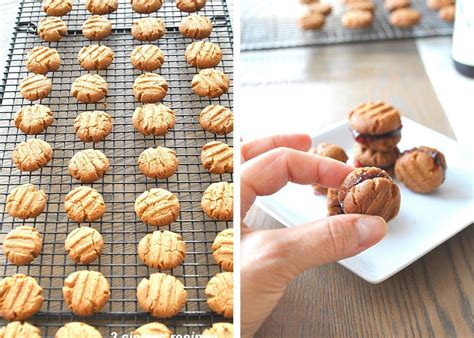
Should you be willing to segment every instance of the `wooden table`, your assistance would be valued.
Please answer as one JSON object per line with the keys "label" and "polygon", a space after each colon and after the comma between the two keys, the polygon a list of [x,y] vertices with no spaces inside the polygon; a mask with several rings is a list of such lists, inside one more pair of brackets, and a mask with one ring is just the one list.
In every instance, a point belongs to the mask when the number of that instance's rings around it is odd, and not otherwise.
{"label": "wooden table", "polygon": [[[433,90],[413,41],[334,46],[323,48],[303,48],[274,51],[244,53],[241,57],[242,88],[238,105],[241,130],[244,140],[276,133],[303,132],[313,134],[346,117],[352,107],[369,99],[380,99],[394,104],[406,116],[453,138],[453,131]],[[473,309],[474,285],[473,275],[474,259],[474,228],[471,226],[388,280],[378,285],[371,285],[337,264],[331,264],[305,272],[292,282],[277,307],[259,330],[257,337],[468,337],[474,335]],[[283,226],[255,206],[248,215],[248,223],[257,228],[277,228]],[[309,125],[300,121],[313,121]]]}

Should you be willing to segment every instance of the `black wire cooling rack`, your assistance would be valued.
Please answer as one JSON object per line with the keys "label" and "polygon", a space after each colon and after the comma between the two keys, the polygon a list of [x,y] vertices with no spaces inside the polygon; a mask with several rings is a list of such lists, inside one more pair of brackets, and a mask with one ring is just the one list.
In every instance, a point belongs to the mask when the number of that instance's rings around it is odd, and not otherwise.
{"label": "black wire cooling rack", "polygon": [[299,0],[261,0],[257,2],[250,0],[241,0],[241,51],[294,47],[325,45],[344,43],[376,41],[452,35],[453,25],[440,19],[437,12],[430,9],[426,6],[426,0],[412,0],[412,7],[418,10],[423,14],[420,24],[410,29],[402,29],[391,26],[388,20],[390,14],[383,6],[384,0],[373,0],[376,5],[373,24],[370,28],[353,30],[342,27],[341,17],[344,12],[344,5],[342,0],[321,0],[321,2],[332,3],[333,11],[327,18],[323,29],[315,31],[303,31],[298,25],[298,20],[307,10],[305,6],[299,3]]}
{"label": "black wire cooling rack", "polygon": [[[198,334],[215,322],[227,320],[212,313],[207,305],[204,290],[209,279],[220,271],[212,256],[211,246],[216,234],[226,228],[231,227],[231,223],[212,221],[203,214],[200,203],[203,191],[213,182],[232,181],[232,175],[211,175],[201,165],[199,157],[202,145],[215,139],[232,145],[232,135],[218,136],[203,131],[198,122],[200,110],[212,103],[232,108],[233,90],[214,100],[200,98],[191,91],[191,80],[198,69],[188,66],[184,58],[185,47],[192,41],[182,37],[178,30],[179,21],[188,14],[182,13],[175,7],[175,1],[166,1],[159,11],[149,16],[164,18],[167,34],[156,43],[165,53],[165,63],[158,72],[168,81],[170,89],[163,102],[175,111],[177,118],[175,128],[163,137],[143,136],[135,131],[131,124],[131,117],[136,106],[141,105],[134,99],[132,88],[134,80],[141,72],[131,66],[129,56],[134,47],[143,43],[130,37],[130,28],[133,20],[145,16],[133,12],[128,0],[120,0],[118,11],[107,16],[113,22],[113,34],[98,43],[111,47],[115,53],[114,63],[106,70],[97,72],[109,83],[109,94],[104,102],[95,104],[79,104],[70,94],[71,84],[75,78],[86,73],[77,62],[78,51],[85,45],[96,43],[85,39],[81,31],[82,24],[89,15],[82,1],[74,1],[73,11],[62,18],[68,26],[68,36],[58,42],[46,43],[39,39],[35,32],[36,23],[46,14],[41,11],[41,1],[21,0],[1,89],[0,132],[0,234],[2,240],[11,229],[20,225],[31,225],[43,234],[43,253],[28,266],[17,267],[6,262],[4,255],[0,255],[0,277],[23,273],[34,277],[42,287],[45,300],[40,312],[27,321],[41,328],[43,336],[53,337],[59,327],[70,321],[83,321],[98,328],[104,336],[128,334],[136,327],[155,320],[162,322],[177,334]],[[140,239],[156,229],[141,222],[134,214],[134,200],[144,191],[156,187],[161,187],[176,193],[181,203],[180,219],[165,228],[182,235],[187,244],[187,255],[184,264],[170,272],[184,283],[189,295],[185,310],[171,320],[153,319],[139,307],[136,301],[136,288],[141,279],[158,270],[146,268],[137,255],[137,245]],[[81,184],[68,174],[68,160],[77,152],[88,147],[104,151],[112,166],[103,179],[90,185],[103,194],[106,204],[106,213],[99,221],[88,224],[103,234],[105,244],[101,257],[87,266],[76,265],[65,252],[64,243],[67,234],[80,225],[67,220],[63,204],[66,193]],[[56,47],[62,58],[62,65],[58,71],[46,74],[54,82],[51,95],[40,102],[50,107],[54,113],[54,123],[43,133],[37,136],[25,136],[14,127],[13,116],[18,108],[32,104],[23,99],[18,88],[21,79],[28,75],[24,62],[29,50],[38,45]],[[108,280],[111,287],[110,300],[99,314],[85,318],[74,316],[63,300],[61,289],[65,278],[71,273],[81,269],[99,270]],[[225,72],[232,80],[233,68],[233,38],[229,13],[225,0],[208,0],[204,9],[199,12],[212,20],[214,28],[209,40],[219,44],[224,58],[217,68]],[[46,211],[35,219],[25,221],[11,218],[5,211],[6,196],[15,186],[31,182],[48,194],[48,201]],[[177,173],[165,181],[146,178],[136,166],[138,155],[146,148],[159,145],[169,147],[176,150],[180,163]],[[19,171],[11,162],[12,149],[22,141],[34,137],[40,138],[50,143],[54,151],[53,160],[40,170],[29,173]],[[113,117],[113,131],[104,141],[94,144],[81,142],[74,133],[73,124],[76,115],[85,110],[105,110]]]}

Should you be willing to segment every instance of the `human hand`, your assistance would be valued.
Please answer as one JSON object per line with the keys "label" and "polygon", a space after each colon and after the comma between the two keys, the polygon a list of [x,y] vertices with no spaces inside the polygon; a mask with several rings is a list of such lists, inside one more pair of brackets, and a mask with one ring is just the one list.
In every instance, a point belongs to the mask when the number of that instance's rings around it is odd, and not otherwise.
{"label": "human hand", "polygon": [[244,223],[244,218],[257,197],[272,194],[284,187],[289,181],[301,184],[320,184],[330,188],[338,188],[346,176],[354,168],[335,160],[307,153],[311,145],[311,139],[306,135],[288,135],[271,137],[253,141],[242,145],[241,152],[242,169],[241,176],[241,337],[252,337],[276,305],[291,280],[307,269],[353,256],[375,244],[385,236],[387,229],[386,223],[381,217],[364,215],[338,215],[291,228],[271,230],[253,230]]}

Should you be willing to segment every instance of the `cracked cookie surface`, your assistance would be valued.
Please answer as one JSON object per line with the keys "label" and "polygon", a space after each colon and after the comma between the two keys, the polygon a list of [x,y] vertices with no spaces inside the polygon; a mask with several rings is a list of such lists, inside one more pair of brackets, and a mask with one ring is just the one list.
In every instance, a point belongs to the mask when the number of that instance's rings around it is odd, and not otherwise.
{"label": "cracked cookie surface", "polygon": [[197,41],[199,42],[194,42],[187,46],[185,54],[186,61],[192,66],[196,67],[200,69],[205,68],[211,68],[217,66],[221,62],[222,58],[222,52],[220,48],[217,44],[207,41]]}
{"label": "cracked cookie surface", "polygon": [[222,72],[215,69],[204,69],[194,76],[192,80],[192,89],[196,95],[203,97],[216,98],[222,95],[228,91],[230,85],[230,81],[228,76]]}
{"label": "cracked cookie surface", "polygon": [[8,320],[24,320],[30,317],[39,311],[44,301],[42,287],[38,285],[37,281],[32,277],[21,274],[17,274],[5,278],[0,281],[0,316]]}
{"label": "cracked cookie surface", "polygon": [[68,166],[70,174],[74,178],[78,180],[82,183],[91,183],[99,179],[101,179],[109,168],[110,163],[106,156],[101,151],[94,149],[87,149],[77,152],[71,159]]}
{"label": "cracked cookie surface", "polygon": [[219,322],[218,323],[214,323],[211,328],[209,328],[203,331],[202,336],[204,337],[208,337],[229,338],[233,338],[234,336],[233,323]]}
{"label": "cracked cookie surface", "polygon": [[224,135],[229,133],[233,131],[234,116],[232,111],[229,109],[220,105],[209,105],[201,111],[199,119],[201,125],[204,130],[220,135]]}
{"label": "cracked cookie surface", "polygon": [[90,40],[101,40],[110,35],[112,31],[112,25],[111,21],[104,16],[98,15],[93,15],[83,22],[82,30],[84,37]]}
{"label": "cracked cookie surface", "polygon": [[6,207],[5,209],[10,216],[23,219],[34,218],[40,215],[46,207],[47,197],[43,190],[39,190],[32,184],[24,184],[14,188],[9,194],[6,201]]}
{"label": "cracked cookie surface", "polygon": [[105,14],[109,14],[116,11],[118,7],[118,0],[86,0],[86,8],[90,13],[95,14],[101,15]]}
{"label": "cracked cookie surface", "polygon": [[87,221],[92,222],[102,217],[105,211],[105,203],[101,194],[95,189],[85,186],[80,186],[67,193],[65,200],[65,209],[70,219],[77,222],[82,222]]}
{"label": "cracked cookie surface", "polygon": [[75,97],[79,102],[86,103],[93,103],[97,102],[101,100],[107,95],[108,91],[108,87],[107,83],[103,77],[97,74],[87,74],[82,76],[81,76],[74,81],[71,88],[71,95]]}
{"label": "cracked cookie surface", "polygon": [[41,74],[32,74],[22,79],[20,83],[20,92],[22,96],[26,99],[30,101],[34,101],[43,99],[47,97],[50,93],[52,89],[52,83],[50,79]]}
{"label": "cracked cookie surface", "polygon": [[201,157],[201,161],[205,169],[212,173],[216,174],[233,173],[233,148],[226,144],[222,142],[217,141],[213,141],[206,144],[202,147]]}
{"label": "cracked cookie surface", "polygon": [[102,251],[104,243],[102,235],[96,230],[90,227],[80,227],[69,233],[65,241],[65,249],[66,251],[74,262],[84,264],[88,264],[97,259],[100,255]]}
{"label": "cracked cookie surface", "polygon": [[56,332],[55,338],[102,338],[101,333],[95,328],[85,323],[81,322],[68,322]]}
{"label": "cracked cookie surface", "polygon": [[111,116],[107,113],[103,111],[86,111],[79,114],[75,119],[74,126],[76,134],[81,141],[86,142],[98,142],[105,139],[109,135],[112,130],[112,120]]}
{"label": "cracked cookie surface", "polygon": [[217,274],[210,279],[206,287],[205,292],[207,299],[207,303],[210,309],[215,312],[227,318],[233,318],[233,272],[224,272]]}
{"label": "cracked cookie surface", "polygon": [[81,48],[78,55],[78,61],[82,68],[89,70],[104,70],[108,68],[113,61],[114,57],[114,53],[111,48],[104,45],[89,45]]}
{"label": "cracked cookie surface", "polygon": [[160,188],[154,188],[141,194],[135,201],[135,211],[138,217],[145,223],[156,226],[160,226],[167,225],[175,221],[179,215],[180,209],[180,204],[178,198],[172,193],[167,190]]}
{"label": "cracked cookie surface", "polygon": [[57,17],[48,16],[50,17],[45,17],[41,19],[38,23],[37,30],[38,36],[43,40],[47,42],[55,42],[60,40],[67,35],[67,27],[63,20]]}
{"label": "cracked cookie surface", "polygon": [[141,326],[135,330],[133,332],[133,336],[137,338],[157,337],[158,338],[171,338],[172,336],[172,332],[168,327],[161,323],[157,322],[153,322]]}
{"label": "cracked cookie surface", "polygon": [[234,232],[232,228],[221,231],[218,235],[217,235],[212,245],[213,255],[214,258],[220,267],[225,271],[233,272],[233,264],[234,260],[233,258],[234,236]]}
{"label": "cracked cookie surface", "polygon": [[149,17],[147,18],[142,18],[134,21],[132,25],[131,32],[132,36],[136,39],[142,41],[147,41],[149,42],[157,40],[164,36],[166,29],[163,20],[156,18]]}
{"label": "cracked cookie surface", "polygon": [[160,101],[167,95],[168,89],[168,84],[166,80],[160,75],[153,73],[145,73],[139,76],[138,76],[133,85],[133,92],[136,99],[144,103],[155,103]]}
{"label": "cracked cookie surface", "polygon": [[216,183],[212,183],[205,191],[202,198],[201,202],[201,206],[206,215],[213,219],[224,221],[228,221],[232,220],[233,216],[233,183],[223,182]]}
{"label": "cracked cookie surface", "polygon": [[24,171],[34,171],[43,167],[52,159],[53,151],[50,145],[46,142],[40,139],[29,139],[20,143],[14,150],[12,154],[12,160],[15,165],[19,170]]}
{"label": "cracked cookie surface", "polygon": [[162,179],[167,178],[175,174],[179,164],[178,158],[176,157],[176,153],[174,150],[164,147],[159,146],[155,148],[149,148],[143,151],[140,155],[138,161],[138,166],[141,172],[146,176],[152,178],[158,178]]}
{"label": "cracked cookie surface", "polygon": [[137,107],[134,112],[132,118],[132,124],[137,131],[143,135],[153,135],[160,136],[165,134],[174,127],[176,120],[173,110],[163,104],[145,104],[145,105]]}
{"label": "cracked cookie surface", "polygon": [[184,18],[183,18],[179,26],[179,32],[185,37],[193,39],[201,39],[208,38],[211,34],[213,27],[211,20],[207,17],[198,15],[190,15]]}
{"label": "cracked cookie surface", "polygon": [[15,127],[19,129],[24,133],[28,135],[33,135],[42,133],[43,131],[53,123],[53,114],[50,108],[43,105],[37,104],[32,106],[26,106],[19,109],[16,113],[14,117],[14,121]]}
{"label": "cracked cookie surface", "polygon": [[153,71],[161,67],[164,62],[164,54],[162,50],[158,47],[150,44],[146,44],[135,47],[130,56],[131,60],[131,64],[137,69],[145,71]]}
{"label": "cracked cookie surface", "polygon": [[149,14],[155,12],[161,8],[162,6],[163,1],[161,0],[131,0],[131,5],[133,10],[138,13],[143,14]]}
{"label": "cracked cookie surface", "polygon": [[0,328],[0,337],[9,338],[41,338],[41,333],[40,329],[26,322],[14,321],[16,322],[11,322],[4,326]]}
{"label": "cracked cookie surface", "polygon": [[42,240],[40,232],[31,226],[18,226],[10,231],[5,237],[3,243],[3,249],[5,256],[10,263],[17,265],[24,265],[33,261],[41,253],[42,245]]}
{"label": "cracked cookie surface", "polygon": [[51,48],[43,46],[37,46],[30,51],[26,60],[26,66],[29,71],[38,74],[45,74],[49,72],[58,70],[61,64],[61,59],[59,54],[56,49]]}
{"label": "cracked cookie surface", "polygon": [[159,230],[147,235],[141,239],[138,245],[138,254],[141,260],[149,267],[161,269],[172,269],[180,265],[184,261],[186,254],[186,245],[182,238],[179,234],[165,230],[166,231],[159,231]]}

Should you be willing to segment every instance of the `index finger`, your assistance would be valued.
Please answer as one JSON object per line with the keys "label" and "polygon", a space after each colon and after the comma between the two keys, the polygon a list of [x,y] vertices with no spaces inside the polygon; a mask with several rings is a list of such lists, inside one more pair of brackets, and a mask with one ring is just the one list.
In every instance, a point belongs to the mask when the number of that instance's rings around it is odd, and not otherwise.
{"label": "index finger", "polygon": [[242,144],[241,149],[241,164],[261,154],[276,148],[284,147],[285,148],[290,148],[303,151],[307,151],[311,146],[312,141],[308,135],[304,134],[290,134],[286,135],[276,135],[259,139],[253,140],[249,142]]}

